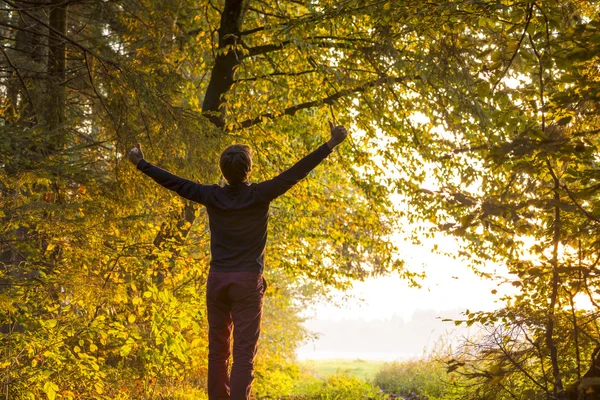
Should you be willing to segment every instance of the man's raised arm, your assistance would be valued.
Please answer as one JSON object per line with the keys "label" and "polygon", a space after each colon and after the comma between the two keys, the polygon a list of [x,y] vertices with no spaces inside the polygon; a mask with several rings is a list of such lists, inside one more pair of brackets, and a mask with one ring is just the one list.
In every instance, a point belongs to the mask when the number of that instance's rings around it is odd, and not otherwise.
{"label": "man's raised arm", "polygon": [[144,158],[140,145],[131,149],[128,156],[129,160],[136,166],[136,168],[152,178],[155,182],[168,189],[174,191],[181,196],[185,198],[201,204],[205,204],[205,200],[210,186],[202,185],[184,178],[179,177],[149,163]]}
{"label": "man's raised arm", "polygon": [[257,185],[257,189],[262,197],[267,201],[271,201],[276,198],[282,195],[302,179],[328,156],[335,147],[346,139],[348,132],[343,126],[335,126],[330,121],[329,123],[331,134],[330,140],[308,155],[303,158],[294,165],[274,178]]}

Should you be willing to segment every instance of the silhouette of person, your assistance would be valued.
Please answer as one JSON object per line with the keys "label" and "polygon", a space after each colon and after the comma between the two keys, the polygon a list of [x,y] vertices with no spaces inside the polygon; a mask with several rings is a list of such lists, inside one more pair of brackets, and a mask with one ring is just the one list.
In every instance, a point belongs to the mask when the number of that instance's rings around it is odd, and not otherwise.
{"label": "silhouette of person", "polygon": [[[267,285],[263,274],[270,202],[282,195],[302,179],[332,152],[333,148],[345,140],[347,136],[347,129],[329,122],[331,139],[274,178],[257,184],[248,182],[252,169],[252,151],[247,145],[234,144],[224,150],[220,158],[220,169],[227,182],[225,186],[200,184],[174,175],[146,161],[139,144],[129,151],[129,159],[138,169],[162,186],[206,207],[209,220],[211,247],[211,258],[206,290],[206,299],[209,330],[208,395],[210,400],[240,400],[249,398],[254,372],[254,363],[260,331],[264,291]],[[230,376],[228,371],[232,327],[233,331],[233,363]]]}

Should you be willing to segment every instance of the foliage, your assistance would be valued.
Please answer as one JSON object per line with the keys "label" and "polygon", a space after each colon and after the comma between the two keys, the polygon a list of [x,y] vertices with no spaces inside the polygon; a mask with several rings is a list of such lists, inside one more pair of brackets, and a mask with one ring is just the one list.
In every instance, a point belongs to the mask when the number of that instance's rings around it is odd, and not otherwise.
{"label": "foliage", "polygon": [[[129,146],[141,141],[149,160],[178,174],[206,182],[219,181],[216,160],[222,147],[236,140],[250,143],[256,152],[255,180],[270,177],[324,141],[326,119],[334,117],[355,130],[352,139],[290,194],[273,204],[268,259],[269,294],[261,355],[264,378],[273,364],[285,365],[303,334],[296,312],[306,302],[333,287],[345,289],[355,280],[397,269],[414,278],[403,266],[391,233],[401,230],[400,221],[416,228],[406,235],[415,242],[441,231],[457,236],[463,245],[460,255],[485,278],[497,279],[504,306],[494,313],[466,312],[464,323],[484,325],[490,333],[482,341],[466,342],[447,366],[470,380],[470,398],[569,398],[579,387],[593,392],[585,372],[597,342],[598,238],[598,58],[600,48],[597,1],[363,1],[260,2],[239,0],[158,2],[136,0],[15,3],[7,0],[0,14],[2,57],[0,64],[0,231],[2,350],[0,364],[3,392],[13,397],[155,397],[174,385],[203,388],[206,369],[204,286],[208,262],[208,229],[204,212],[160,189],[121,161]],[[294,374],[283,366],[274,373]],[[404,203],[395,207],[391,194]]]}
{"label": "foliage", "polygon": [[383,363],[382,361],[377,361],[358,359],[351,360],[349,359],[326,359],[324,360],[308,360],[299,363],[301,369],[309,371],[317,376],[321,378],[325,378],[331,375],[338,374],[343,374],[361,379],[365,381],[369,381],[374,377],[375,373],[379,370]]}
{"label": "foliage", "polygon": [[328,377],[324,380],[306,377],[297,384],[294,388],[293,393],[289,398],[291,400],[331,400],[354,399],[383,399],[386,397],[379,389],[364,381],[358,378],[342,374],[335,374]]}
{"label": "foliage", "polygon": [[456,388],[455,382],[456,376],[451,374],[446,373],[445,365],[441,361],[437,361],[432,359],[415,359],[417,360],[399,361],[385,364],[378,370],[373,379],[373,384],[379,387],[386,393],[402,396],[407,396],[411,395],[420,396],[433,400],[438,399],[449,399],[454,398],[453,394],[460,390]]}
{"label": "foliage", "polygon": [[[596,72],[591,66],[598,53],[594,38],[598,25],[595,2],[552,2],[504,5],[491,9],[491,3],[468,7],[474,13],[457,20],[457,24],[473,24],[472,16],[485,11],[485,19],[479,19],[480,34],[470,39],[472,46],[459,43],[459,52],[474,52],[478,57],[464,58],[464,67],[472,76],[464,90],[456,88],[459,97],[477,92],[476,103],[467,104],[467,108],[453,107],[454,116],[439,117],[432,114],[446,130],[451,146],[435,163],[447,175],[420,192],[423,200],[435,213],[424,211],[435,225],[461,239],[464,245],[462,253],[483,276],[498,280],[504,306],[495,312],[465,312],[465,324],[484,324],[489,334],[480,341],[466,341],[447,367],[472,379],[472,394],[479,398],[576,398],[579,381],[590,366],[590,357],[599,340],[597,326],[597,305],[593,293],[598,283],[595,271],[598,257],[597,237],[597,123]],[[591,47],[581,50],[581,41],[589,41]]]}
{"label": "foliage", "polygon": [[[206,376],[206,319],[204,315],[204,287],[208,266],[208,225],[203,211],[159,188],[124,161],[122,156],[134,143],[141,142],[150,161],[177,174],[205,182],[218,182],[217,158],[223,147],[234,141],[247,141],[256,151],[254,180],[267,179],[323,142],[331,109],[322,102],[323,96],[352,97],[354,86],[365,82],[348,81],[328,65],[333,53],[325,47],[304,45],[326,30],[338,11],[327,4],[253,4],[229,0],[217,5],[207,1],[153,2],[142,0],[114,1],[6,3],[0,14],[2,34],[0,152],[1,339],[0,373],[2,392],[13,398],[140,398],[172,395],[174,387],[204,389]],[[306,302],[333,287],[346,288],[355,280],[401,267],[389,237],[394,224],[385,186],[355,171],[353,165],[373,165],[368,157],[355,164],[351,151],[342,149],[289,195],[272,206],[267,278],[269,283],[257,373],[256,391],[268,393],[287,386],[294,372],[285,366],[304,335],[297,312]],[[268,9],[274,7],[297,28],[291,33]],[[336,107],[341,123],[350,121],[348,111]],[[340,34],[352,35],[345,31],[345,17],[339,19]],[[279,38],[290,44],[290,49],[278,49]],[[336,42],[318,39],[335,49]],[[232,37],[248,37],[232,44]],[[308,87],[318,81],[320,90]],[[271,40],[276,46],[260,47]],[[279,382],[269,388],[270,378]]]}

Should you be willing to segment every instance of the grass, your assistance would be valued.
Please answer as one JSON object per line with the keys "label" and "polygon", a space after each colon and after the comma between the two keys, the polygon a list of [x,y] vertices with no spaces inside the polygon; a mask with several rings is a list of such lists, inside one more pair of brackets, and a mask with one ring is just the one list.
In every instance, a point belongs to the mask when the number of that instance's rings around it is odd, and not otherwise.
{"label": "grass", "polygon": [[324,379],[337,373],[343,373],[360,379],[366,381],[372,380],[376,373],[384,363],[383,361],[375,361],[356,359],[352,360],[346,359],[327,359],[325,360],[310,360],[299,362],[300,367],[312,373],[318,377]]}

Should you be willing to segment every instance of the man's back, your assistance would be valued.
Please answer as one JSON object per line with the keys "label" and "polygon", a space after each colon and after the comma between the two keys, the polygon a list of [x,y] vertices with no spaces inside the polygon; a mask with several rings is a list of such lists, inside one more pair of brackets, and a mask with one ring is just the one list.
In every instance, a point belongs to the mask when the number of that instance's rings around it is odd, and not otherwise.
{"label": "man's back", "polygon": [[225,272],[234,271],[263,272],[268,223],[269,207],[269,202],[265,201],[257,190],[257,184],[250,185],[243,183],[237,185],[221,187],[214,185],[211,193],[207,196],[205,205],[208,213],[211,236],[211,270]]}

